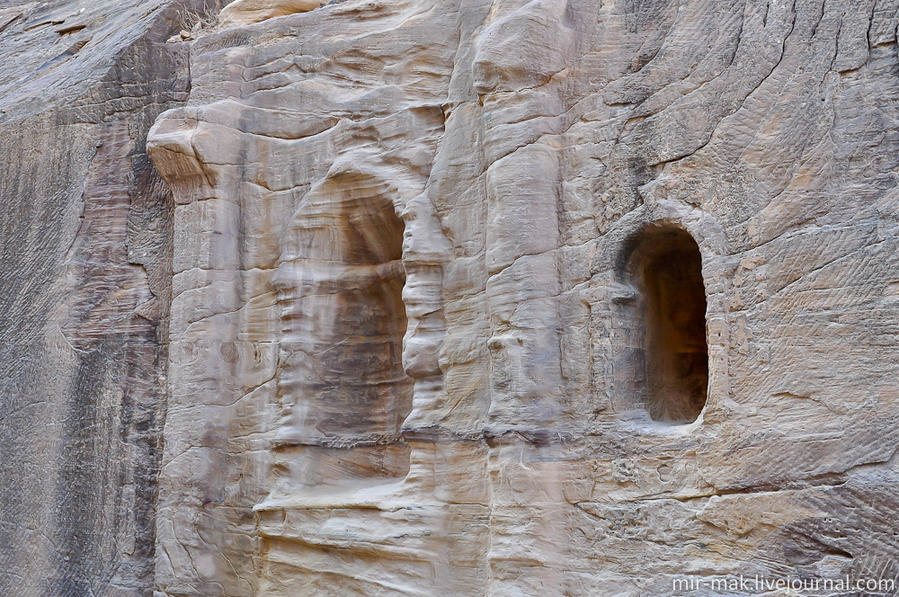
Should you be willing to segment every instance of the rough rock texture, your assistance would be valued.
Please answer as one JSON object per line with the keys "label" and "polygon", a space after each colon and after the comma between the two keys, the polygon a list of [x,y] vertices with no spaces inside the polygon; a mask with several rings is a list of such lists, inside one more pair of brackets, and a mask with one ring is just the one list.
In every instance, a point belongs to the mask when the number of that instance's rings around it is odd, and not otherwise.
{"label": "rough rock texture", "polygon": [[[899,54],[899,0],[300,0],[238,0],[206,29],[184,22],[183,6],[202,12],[202,2],[0,1],[0,397],[0,595],[36,595],[708,595],[760,593],[713,583],[757,575],[769,579],[899,578],[897,419],[899,415]],[[191,43],[162,43],[184,28]],[[808,594],[878,594],[830,588]]]}
{"label": "rough rock texture", "polygon": [[[158,511],[156,583],[165,595],[665,595],[683,578],[699,583],[693,594],[713,594],[706,583],[757,574],[770,578],[897,577],[897,372],[899,91],[896,0],[669,0],[350,0],[242,27],[223,26],[192,44],[190,105],[164,113],[150,134],[150,155],[174,192],[176,204],[168,409]],[[698,249],[702,270],[668,270],[667,262],[689,263]],[[703,300],[704,324],[679,305]]]}
{"label": "rough rock texture", "polygon": [[0,594],[12,596],[145,595],[154,585],[156,484],[161,454],[161,431],[166,406],[167,322],[171,288],[172,197],[145,155],[145,136],[159,112],[185,102],[190,87],[186,44],[163,44],[181,26],[184,8],[200,4],[147,0],[108,2],[59,1],[0,2],[0,371]]}
{"label": "rough rock texture", "polygon": [[218,20],[223,27],[227,27],[250,24],[271,18],[309,11],[320,7],[323,3],[318,0],[236,0],[226,6],[222,11]]}

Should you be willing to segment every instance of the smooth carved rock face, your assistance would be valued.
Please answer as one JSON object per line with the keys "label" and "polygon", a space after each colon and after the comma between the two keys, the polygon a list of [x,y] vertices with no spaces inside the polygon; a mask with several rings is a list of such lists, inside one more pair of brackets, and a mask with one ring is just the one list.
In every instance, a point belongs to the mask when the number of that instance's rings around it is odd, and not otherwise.
{"label": "smooth carved rock face", "polygon": [[[403,224],[387,197],[390,187],[349,164],[346,171],[330,173],[327,182],[312,189],[295,212],[285,234],[280,265],[273,281],[280,312],[280,352],[277,396],[281,412],[275,428],[273,456],[281,469],[280,485],[275,494],[286,497],[301,491],[318,491],[332,483],[350,479],[403,477],[408,471],[408,451],[388,445],[398,442],[401,425],[411,409],[412,381],[402,369],[402,342],[408,324],[401,295],[405,278],[402,260]],[[343,474],[313,472],[329,457],[314,449],[307,455],[304,445],[345,447],[350,454],[332,465]]]}
{"label": "smooth carved rock face", "polygon": [[320,7],[325,3],[318,0],[236,0],[226,6],[222,11],[219,18],[220,24],[224,27],[230,27],[250,24],[271,18],[310,11]]}

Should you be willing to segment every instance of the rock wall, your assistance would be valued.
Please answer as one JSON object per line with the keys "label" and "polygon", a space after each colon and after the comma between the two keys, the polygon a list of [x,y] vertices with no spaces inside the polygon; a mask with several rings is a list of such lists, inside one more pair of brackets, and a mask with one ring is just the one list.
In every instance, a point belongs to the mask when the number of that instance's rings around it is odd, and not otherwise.
{"label": "rock wall", "polygon": [[899,579],[897,516],[899,229],[899,0],[753,0],[239,0],[194,28],[202,2],[0,2],[0,246],[0,397],[0,593],[31,595],[744,595],[738,579]]}
{"label": "rock wall", "polygon": [[150,164],[145,147],[146,134],[159,112],[185,102],[190,88],[186,44],[164,44],[198,2],[178,3],[156,0],[90,3],[67,1],[0,2],[0,319],[0,594],[22,596],[146,595],[154,585],[157,481],[166,402],[167,328],[171,288],[172,200],[170,191]]}
{"label": "rock wall", "polygon": [[[758,574],[770,578],[896,578],[897,364],[897,197],[899,68],[896,1],[833,2],[820,0],[678,1],[350,0],[317,8],[276,2],[235,2],[222,23],[192,44],[190,105],[163,114],[150,134],[150,154],[176,197],[168,419],[158,512],[157,586],[167,595],[420,595],[673,594],[675,579],[701,584]],[[661,407],[675,386],[647,379],[646,364],[656,358],[649,311],[683,313],[653,302],[642,279],[690,252],[657,253],[639,248],[651,230],[699,248],[701,294],[677,294],[700,274],[681,274],[664,304],[705,299],[704,324],[685,341],[658,341],[680,367],[707,353],[707,369],[690,378],[702,412]]]}

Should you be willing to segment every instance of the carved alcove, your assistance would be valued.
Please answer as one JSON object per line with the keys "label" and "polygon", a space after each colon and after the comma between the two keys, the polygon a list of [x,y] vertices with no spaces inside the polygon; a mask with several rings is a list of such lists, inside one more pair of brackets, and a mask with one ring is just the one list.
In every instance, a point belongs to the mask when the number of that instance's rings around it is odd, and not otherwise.
{"label": "carved alcove", "polygon": [[278,394],[281,410],[272,457],[276,486],[273,496],[366,486],[372,482],[402,478],[409,469],[408,452],[400,437],[400,429],[412,405],[412,380],[404,372],[402,362],[403,339],[407,324],[402,292],[406,276],[402,259],[404,222],[396,215],[388,184],[355,170],[331,175],[321,186],[312,189],[299,207],[289,227],[288,242],[277,279],[281,319],[281,354],[278,376]]}
{"label": "carved alcove", "polygon": [[632,291],[618,297],[618,317],[627,333],[623,335],[630,357],[625,368],[631,369],[626,377],[631,383],[631,389],[639,398],[652,420],[667,423],[690,423],[698,417],[706,403],[709,374],[709,354],[706,330],[706,293],[702,271],[702,258],[698,244],[686,229],[670,223],[654,223],[643,227],[626,240],[619,264],[619,280]]}

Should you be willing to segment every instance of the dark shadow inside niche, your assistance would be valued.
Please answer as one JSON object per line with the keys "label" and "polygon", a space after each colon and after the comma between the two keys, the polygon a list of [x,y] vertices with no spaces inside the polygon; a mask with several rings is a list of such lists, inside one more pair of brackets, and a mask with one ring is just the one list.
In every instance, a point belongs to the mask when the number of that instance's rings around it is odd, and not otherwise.
{"label": "dark shadow inside niche", "polygon": [[708,379],[708,349],[706,335],[706,301],[700,250],[696,242],[688,232],[673,225],[649,225],[628,241],[625,273],[631,286],[637,291],[634,322],[644,369],[642,394],[644,403],[652,420],[670,423],[689,423],[697,418],[706,402]]}
{"label": "dark shadow inside niche", "polygon": [[401,425],[411,410],[413,382],[403,369],[402,357],[407,321],[402,293],[405,282],[403,251],[404,224],[396,214],[387,184],[355,172],[334,177],[307,198],[290,227],[292,258],[283,266],[279,286],[281,332],[278,393],[281,412],[274,444],[281,452],[276,459],[284,464],[276,475],[298,479],[309,488],[366,480],[403,477],[409,468],[408,450],[401,437]]}
{"label": "dark shadow inside niche", "polygon": [[406,376],[402,366],[403,339],[407,324],[402,292],[405,281],[405,271],[402,261],[403,225],[390,202],[369,200],[355,204],[350,203],[343,212],[346,224],[340,227],[339,251],[331,257],[341,260],[345,266],[335,285],[336,327],[340,331],[333,336],[333,346],[323,354],[324,379],[331,380],[332,404],[341,406],[329,421],[320,424],[319,429],[341,434],[352,429],[362,438],[367,434],[381,438],[396,436],[411,408],[412,380]]}

